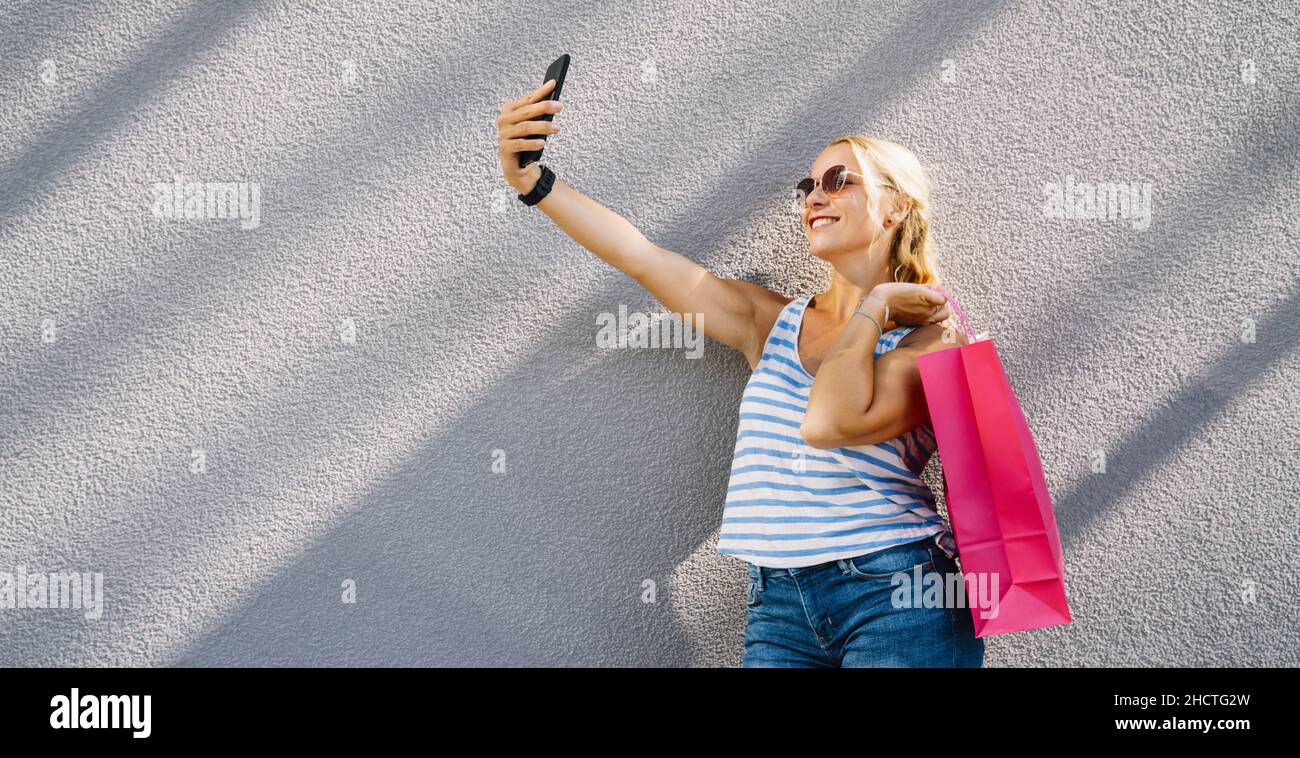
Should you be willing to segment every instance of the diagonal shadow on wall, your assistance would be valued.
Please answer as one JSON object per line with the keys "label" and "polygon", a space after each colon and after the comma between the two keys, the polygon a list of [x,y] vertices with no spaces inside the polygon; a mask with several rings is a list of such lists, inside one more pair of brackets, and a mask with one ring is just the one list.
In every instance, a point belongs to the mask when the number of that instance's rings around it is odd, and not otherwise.
{"label": "diagonal shadow on wall", "polygon": [[132,117],[169,80],[158,72],[176,72],[202,59],[235,28],[237,21],[259,5],[255,0],[232,0],[216,4],[196,2],[152,44],[146,46],[130,64],[100,82],[70,118],[50,125],[17,155],[0,165],[0,232],[20,215],[52,180],[84,158],[93,146],[129,122]]}
{"label": "diagonal shadow on wall", "polygon": [[[420,88],[400,75],[388,81],[397,89],[379,89],[384,108],[378,112],[363,108],[358,120],[321,139],[316,160],[293,163],[294,172],[268,180],[318,199],[322,212],[291,225],[272,225],[253,241],[237,230],[187,234],[153,250],[148,259],[165,261],[120,287],[99,289],[90,308],[78,314],[56,344],[29,350],[24,360],[7,363],[4,376],[5,426],[0,429],[0,444],[29,432],[46,432],[68,398],[112,387],[112,378],[129,372],[134,361],[145,358],[139,343],[154,334],[169,334],[179,321],[208,310],[208,289],[235,293],[258,267],[268,268],[284,260],[268,253],[249,262],[249,246],[278,251],[339,222],[330,211],[344,202],[355,184],[372,176],[365,168],[426,147],[419,125],[451,118],[453,111],[423,107],[446,85],[443,77],[423,72]],[[315,357],[315,371],[298,373],[258,404],[248,418],[230,419],[227,428],[190,431],[224,442],[230,468],[199,480],[175,475],[185,467],[168,466],[162,498],[144,498],[158,490],[158,481],[142,482],[138,490],[112,494],[133,504],[130,514],[98,516],[108,531],[79,544],[77,565],[111,566],[122,542],[148,534],[173,542],[183,541],[166,527],[178,502],[211,504],[189,526],[188,533],[220,534],[229,523],[232,496],[241,505],[266,507],[258,486],[285,479],[279,472],[296,468],[310,440],[351,435],[372,412],[369,402],[353,402],[345,414],[338,399],[322,401],[313,385],[321,377],[339,377],[347,387],[366,387],[366,398],[386,398],[401,389],[377,387],[368,377],[376,361],[412,365],[400,378],[418,387],[422,377],[405,375],[427,364],[412,353],[429,349],[428,334],[438,331],[440,311],[453,305],[449,298],[436,296],[408,319],[387,323],[379,339],[363,340],[360,349],[334,349]],[[36,655],[56,656],[76,641],[106,632],[70,619],[26,615],[0,629],[0,651],[25,649]],[[515,22],[505,16],[474,27],[475,34],[459,42],[471,45],[509,39],[501,31]],[[158,566],[117,597],[147,594],[169,583],[167,566]],[[583,33],[600,34],[620,19],[616,7],[586,15]],[[43,546],[24,545],[34,553],[63,561],[63,547],[49,542]],[[339,139],[356,133],[374,138],[352,150],[337,150]],[[366,128],[372,121],[410,133],[404,140]],[[274,427],[257,423],[287,409],[288,423]],[[446,289],[456,291],[474,272],[455,272]],[[171,245],[186,249],[185,256],[161,256]],[[510,244],[512,229],[500,230],[499,245]],[[144,57],[151,61],[171,46],[165,44]],[[450,64],[459,52],[449,46],[443,59]],[[491,120],[485,118],[480,128],[490,132]],[[300,443],[276,446],[278,439]],[[274,446],[277,455],[263,455]]]}
{"label": "diagonal shadow on wall", "polygon": [[[67,304],[67,315],[60,313],[60,337],[55,344],[37,347],[0,366],[0,396],[6,397],[5,426],[0,428],[0,441],[26,431],[18,421],[42,422],[65,400],[59,388],[75,384],[83,394],[108,388],[106,380],[142,359],[140,348],[125,337],[169,334],[179,321],[212,310],[210,292],[239,292],[261,270],[288,263],[278,252],[321,230],[342,225],[332,211],[352,198],[356,185],[385,177],[373,164],[389,164],[414,151],[427,149],[426,124],[446,125],[457,114],[449,109],[427,109],[445,86],[445,79],[420,72],[422,79],[412,80],[416,72],[402,72],[376,89],[381,106],[354,105],[355,118],[319,138],[309,159],[287,163],[283,173],[261,177],[264,185],[281,188],[281,197],[312,196],[322,211],[310,217],[296,217],[293,224],[266,223],[254,233],[194,224],[150,248],[146,264],[132,278],[118,273],[111,283],[96,290],[88,306]],[[142,103],[150,88],[138,88],[133,99],[122,101],[111,98],[112,85],[105,85],[74,119],[75,123],[100,123],[100,140],[131,118],[131,111]],[[175,67],[192,58],[167,58],[174,46],[162,41],[141,56],[140,60],[123,79],[148,78],[148,66],[161,62]],[[505,17],[474,27],[475,35],[462,41],[464,45],[488,44],[515,22]],[[619,16],[611,8],[587,16],[585,30],[597,35],[611,30]],[[34,164],[66,130],[58,130],[14,160],[21,165]],[[449,292],[460,290],[473,274],[459,271],[445,281]],[[513,229],[500,229],[496,238],[480,234],[479,241],[510,244]],[[449,67],[458,59],[457,50],[448,48],[438,62]],[[123,112],[107,115],[100,112],[116,102]],[[215,40],[190,47],[193,52],[216,46]],[[35,172],[48,180],[55,168]],[[23,185],[35,191],[39,182],[35,179]],[[389,131],[381,134],[374,130],[376,123]],[[260,252],[250,263],[250,247]]]}
{"label": "diagonal shadow on wall", "polygon": [[[1126,334],[1143,315],[1141,309],[1157,307],[1161,298],[1182,291],[1168,273],[1183,271],[1218,243],[1217,237],[1240,233],[1238,229],[1214,229],[1214,218],[1250,219],[1285,182],[1294,180],[1300,154],[1300,123],[1277,116],[1300,111],[1300,100],[1293,96],[1266,104],[1266,110],[1252,114],[1241,136],[1241,151],[1216,155],[1213,168],[1172,201],[1160,220],[1160,228],[1173,231],[1158,243],[1135,239],[1133,253],[1124,256],[1123,276],[1117,280],[1112,271],[1091,271],[1093,280],[1075,284],[1053,283],[1056,293],[1044,302],[1051,308],[1029,317],[1024,323],[1044,323],[1058,319],[1055,314],[1071,314],[1070,323],[1093,334]],[[1091,523],[1169,459],[1189,437],[1205,427],[1230,406],[1234,395],[1247,389],[1295,350],[1300,311],[1295,293],[1282,299],[1258,329],[1260,340],[1257,344],[1234,343],[1222,356],[1206,364],[1181,392],[1166,401],[1160,410],[1117,444],[1106,446],[1114,468],[1106,476],[1087,476],[1055,504],[1065,547],[1076,544]],[[1059,339],[1039,343],[1016,358],[1018,364],[1034,366],[1034,384],[1051,385],[1069,365],[1098,366],[1115,343],[1109,339],[1089,341],[1082,330],[1077,339]],[[1225,326],[1225,313],[1215,304],[1207,303],[1205,308],[1178,316],[1181,323],[1235,340],[1237,332]],[[1246,251],[1273,258],[1286,253],[1251,243]],[[1261,290],[1270,291],[1286,279],[1255,282]],[[1207,219],[1207,208],[1222,209]]]}
{"label": "diagonal shadow on wall", "polygon": [[1253,391],[1268,372],[1295,353],[1300,346],[1300,282],[1289,294],[1256,328],[1257,341],[1253,343],[1237,342],[1206,366],[1176,395],[1168,399],[1133,432],[1107,448],[1108,471],[1104,474],[1088,475],[1062,497],[1053,501],[1066,548],[1081,538],[1091,524],[1128,495],[1147,477],[1168,461],[1196,434],[1207,427],[1239,398]]}
{"label": "diagonal shadow on wall", "polygon": [[[389,165],[417,151],[428,151],[428,126],[443,127],[460,115],[453,109],[428,109],[445,85],[445,79],[420,72],[401,71],[375,85],[379,108],[349,101],[351,120],[320,136],[307,159],[285,161],[282,173],[260,176],[265,186],[277,188],[275,197],[312,197],[320,210],[285,223],[272,218],[254,233],[200,223],[167,228],[164,240],[147,239],[150,249],[137,269],[115,272],[84,301],[31,306],[31,312],[56,314],[60,336],[54,344],[35,345],[0,365],[0,395],[6,398],[0,445],[38,433],[64,432],[51,424],[71,401],[112,391],[116,380],[148,358],[144,348],[151,338],[167,338],[180,324],[219,313],[224,304],[213,293],[225,294],[228,300],[247,290],[258,273],[302,264],[303,255],[294,250],[326,231],[346,225],[333,210],[352,200],[357,185],[390,177],[374,167]],[[472,26],[474,34],[460,41],[465,45],[498,44],[514,21],[505,16]],[[599,34],[610,31],[620,18],[614,6],[586,15],[584,33]],[[130,78],[147,76],[147,65],[162,58],[173,46],[161,42],[134,67]],[[448,293],[461,290],[477,272],[452,269],[443,281]],[[514,230],[497,228],[476,238],[481,243],[510,245]],[[103,121],[100,139],[131,117],[128,111]],[[98,118],[102,95],[83,108],[78,123]],[[333,264],[328,250],[312,250],[304,256],[321,265]],[[437,61],[451,68],[460,55],[449,45]],[[144,92],[120,106],[136,108]],[[39,145],[28,151],[29,156],[44,152]],[[375,132],[376,123],[391,131]],[[441,307],[450,307],[433,293]]]}

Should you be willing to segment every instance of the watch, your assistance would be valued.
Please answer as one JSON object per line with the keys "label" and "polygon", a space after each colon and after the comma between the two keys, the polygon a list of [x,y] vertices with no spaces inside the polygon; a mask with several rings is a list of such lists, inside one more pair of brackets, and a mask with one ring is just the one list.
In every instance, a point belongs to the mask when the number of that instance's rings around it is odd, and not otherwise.
{"label": "watch", "polygon": [[520,194],[518,197],[525,205],[531,206],[535,205],[543,199],[552,189],[555,177],[554,172],[548,167],[542,164],[541,169],[541,175],[535,185],[527,195]]}

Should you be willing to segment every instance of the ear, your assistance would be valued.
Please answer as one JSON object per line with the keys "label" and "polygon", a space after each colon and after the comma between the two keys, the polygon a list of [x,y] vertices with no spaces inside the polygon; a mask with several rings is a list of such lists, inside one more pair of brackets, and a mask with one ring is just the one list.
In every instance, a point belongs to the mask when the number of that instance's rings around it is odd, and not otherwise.
{"label": "ear", "polygon": [[898,196],[892,202],[889,213],[887,217],[892,225],[897,225],[902,223],[912,209],[913,203],[911,199],[904,196]]}

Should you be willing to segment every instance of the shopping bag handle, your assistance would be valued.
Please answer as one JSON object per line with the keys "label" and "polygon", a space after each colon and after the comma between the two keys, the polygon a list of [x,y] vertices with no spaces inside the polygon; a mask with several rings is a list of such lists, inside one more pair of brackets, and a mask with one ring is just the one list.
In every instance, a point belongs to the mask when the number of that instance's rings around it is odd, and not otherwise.
{"label": "shopping bag handle", "polygon": [[944,296],[947,301],[951,304],[954,312],[958,319],[959,324],[963,333],[967,338],[968,343],[972,343],[987,338],[987,333],[981,333],[977,334],[966,318],[964,312],[953,297],[943,289],[936,287],[935,290]]}

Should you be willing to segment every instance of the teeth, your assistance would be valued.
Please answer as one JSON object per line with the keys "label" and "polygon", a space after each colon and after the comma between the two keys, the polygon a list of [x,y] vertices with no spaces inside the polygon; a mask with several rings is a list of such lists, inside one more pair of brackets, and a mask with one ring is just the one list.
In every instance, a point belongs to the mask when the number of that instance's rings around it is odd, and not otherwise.
{"label": "teeth", "polygon": [[834,223],[835,219],[825,217],[821,217],[813,221],[811,228],[816,229],[829,224]]}

